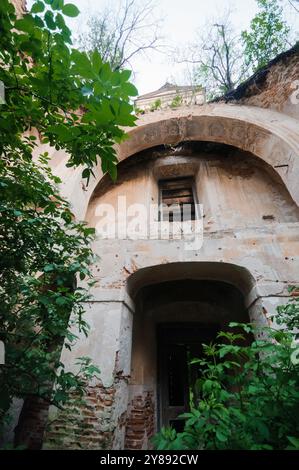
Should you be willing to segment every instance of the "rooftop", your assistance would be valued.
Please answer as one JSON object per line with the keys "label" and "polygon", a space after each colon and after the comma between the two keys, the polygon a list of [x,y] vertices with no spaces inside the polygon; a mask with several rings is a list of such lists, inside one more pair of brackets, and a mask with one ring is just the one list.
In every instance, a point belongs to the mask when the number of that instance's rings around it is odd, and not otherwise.
{"label": "rooftop", "polygon": [[166,82],[163,86],[156,90],[143,95],[138,96],[137,100],[142,99],[146,99],[155,97],[156,95],[161,93],[170,91],[181,92],[185,91],[186,92],[190,91],[194,91],[194,89],[199,87],[191,86],[184,86],[172,84],[168,82]]}

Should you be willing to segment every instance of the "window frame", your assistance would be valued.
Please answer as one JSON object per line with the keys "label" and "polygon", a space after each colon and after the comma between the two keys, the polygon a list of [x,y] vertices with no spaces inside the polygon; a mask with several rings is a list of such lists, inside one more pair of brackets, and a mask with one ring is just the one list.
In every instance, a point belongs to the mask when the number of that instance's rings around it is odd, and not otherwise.
{"label": "window frame", "polygon": [[[188,175],[190,176],[181,176],[166,178],[162,178],[158,180],[158,193],[159,191],[158,200],[158,221],[162,223],[162,210],[163,198],[162,193],[163,189],[161,186],[165,183],[173,181],[177,181],[190,180],[191,185],[190,186],[192,191],[192,195],[194,207],[194,218],[188,219],[186,221],[190,221],[192,222],[197,220],[200,218],[200,214],[198,212],[198,200],[196,188],[196,183],[195,179],[193,175]],[[171,221],[168,222],[172,223]]]}

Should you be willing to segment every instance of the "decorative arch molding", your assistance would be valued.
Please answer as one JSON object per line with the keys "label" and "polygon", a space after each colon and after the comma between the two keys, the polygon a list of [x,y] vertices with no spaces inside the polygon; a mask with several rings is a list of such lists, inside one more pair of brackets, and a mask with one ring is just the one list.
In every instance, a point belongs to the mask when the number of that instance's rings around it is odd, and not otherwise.
{"label": "decorative arch molding", "polygon": [[[146,114],[139,119],[136,127],[127,129],[128,139],[121,144],[116,146],[119,162],[143,150],[162,144],[175,145],[183,141],[209,141],[227,144],[252,153],[272,167],[282,180],[296,204],[299,205],[299,187],[298,183],[299,167],[299,121],[279,112],[252,106],[244,106],[220,103],[161,111]],[[81,169],[72,172],[71,176],[72,182],[69,186],[66,195],[71,201],[78,216],[84,218],[89,202],[94,190],[103,177],[99,164],[95,171],[96,178],[91,181],[89,187],[78,191],[81,183]],[[66,177],[64,166],[64,179]]]}

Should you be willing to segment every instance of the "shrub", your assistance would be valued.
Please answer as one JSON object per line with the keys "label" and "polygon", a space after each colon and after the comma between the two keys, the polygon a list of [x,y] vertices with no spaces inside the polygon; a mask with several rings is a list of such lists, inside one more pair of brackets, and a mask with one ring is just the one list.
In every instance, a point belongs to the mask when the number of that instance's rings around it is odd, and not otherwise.
{"label": "shrub", "polygon": [[[270,450],[299,449],[299,367],[297,357],[298,353],[293,342],[297,339],[296,329],[299,324],[299,306],[298,297],[294,297],[287,305],[278,308],[277,323],[283,325],[281,329],[261,328],[245,324],[231,324],[231,328],[238,328],[238,333],[222,332],[218,335],[218,344],[204,346],[205,355],[204,359],[195,359],[191,362],[198,364],[202,371],[200,379],[195,383],[198,394],[190,404],[190,412],[181,416],[186,420],[183,433],[178,433],[172,428],[164,428],[153,439],[155,447],[159,449],[223,449]],[[255,334],[255,340],[249,345],[243,341],[248,334]],[[240,328],[243,334],[239,333]]]}
{"label": "shrub", "polygon": [[153,112],[159,109],[161,109],[161,105],[162,105],[161,99],[157,99],[156,101],[155,99],[155,102],[151,104],[150,111]]}
{"label": "shrub", "polygon": [[180,95],[176,95],[173,99],[170,105],[171,108],[176,108],[182,105],[182,101],[183,101],[181,96]]}

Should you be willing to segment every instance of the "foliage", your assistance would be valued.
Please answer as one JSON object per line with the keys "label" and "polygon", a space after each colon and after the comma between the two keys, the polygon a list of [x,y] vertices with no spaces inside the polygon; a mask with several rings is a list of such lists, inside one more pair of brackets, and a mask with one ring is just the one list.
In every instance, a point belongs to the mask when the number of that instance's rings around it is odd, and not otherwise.
{"label": "foliage", "polygon": [[[299,436],[299,362],[292,361],[294,333],[287,329],[259,328],[249,325],[230,324],[232,328],[236,327],[244,333],[221,332],[218,336],[219,344],[205,346],[205,358],[192,360],[201,367],[201,376],[196,385],[198,389],[197,399],[190,405],[190,412],[182,416],[186,420],[184,430],[181,434],[170,428],[164,429],[153,439],[157,449],[220,449],[273,450],[298,448]],[[293,325],[293,315],[299,321],[298,309],[299,302],[298,297],[286,306],[279,308],[278,321],[284,323],[287,318]],[[255,334],[255,340],[248,346],[244,340],[248,334]]]}
{"label": "foliage", "polygon": [[[86,227],[83,223],[76,223],[66,201],[61,198],[54,185],[60,181],[50,173],[46,156],[41,156],[39,165],[12,152],[2,157],[0,165],[1,181],[0,209],[1,215],[0,235],[1,247],[0,295],[1,309],[0,315],[1,323],[0,339],[5,343],[5,365],[1,366],[0,377],[1,386],[0,407],[2,412],[7,410],[14,396],[23,398],[34,395],[44,398],[47,402],[59,405],[64,403],[70,390],[83,391],[85,380],[91,371],[89,361],[83,360],[79,374],[66,373],[59,359],[61,346],[65,337],[66,345],[69,349],[76,338],[72,331],[74,326],[84,333],[88,333],[88,326],[83,317],[83,307],[81,303],[88,298],[86,290],[75,285],[77,275],[82,280],[89,276],[89,265],[92,259],[92,252],[89,245],[93,238],[94,230]],[[27,151],[32,146],[28,138]],[[73,314],[69,320],[71,310]]]}
{"label": "foliage", "polygon": [[88,51],[98,51],[103,59],[110,64],[113,70],[117,70],[126,67],[132,68],[131,62],[133,58],[150,50],[160,49],[160,38],[158,33],[161,20],[156,17],[155,10],[155,5],[152,0],[147,0],[143,3],[138,0],[122,0],[112,7],[110,2],[104,10],[99,13],[93,13],[88,17],[86,30],[79,35],[78,42],[81,49]]}
{"label": "foliage", "polygon": [[154,103],[152,103],[150,107],[150,111],[153,112],[157,110],[161,109],[161,105],[162,105],[161,99],[156,99]]}
{"label": "foliage", "polygon": [[[71,32],[66,25],[64,15],[74,17],[78,15],[78,8],[61,0],[39,0],[34,3],[30,12],[18,19],[12,4],[7,0],[0,0],[0,79],[5,85],[5,104],[1,104],[0,131],[0,211],[1,215],[0,234],[0,304],[0,339],[5,345],[5,365],[0,366],[0,422],[4,421],[13,397],[28,399],[34,397],[61,407],[68,399],[72,391],[81,396],[88,380],[100,371],[86,358],[78,358],[78,373],[66,371],[59,358],[62,344],[71,349],[76,340],[75,329],[84,334],[88,334],[88,326],[85,320],[82,302],[89,298],[87,290],[91,281],[89,267],[93,258],[90,246],[95,232],[83,223],[76,222],[68,204],[60,195],[57,186],[61,181],[51,173],[46,152],[38,157],[39,145],[48,143],[57,150],[67,151],[69,167],[83,166],[83,177],[88,180],[100,154],[102,170],[116,178],[116,156],[113,145],[126,137],[120,126],[133,126],[135,121],[129,97],[137,94],[135,87],[128,82],[130,71],[113,72],[109,64],[103,62],[97,51],[90,55],[72,48]],[[80,285],[80,281],[86,282],[86,289]]]}
{"label": "foliage", "polygon": [[135,106],[134,109],[136,116],[145,114],[145,111],[142,109]]}
{"label": "foliage", "polygon": [[0,8],[0,24],[1,28],[0,49],[0,79],[5,85],[7,106],[1,106],[0,153],[16,147],[23,150],[21,137],[24,132],[33,128],[38,130],[44,143],[48,142],[58,150],[63,149],[69,153],[69,166],[85,165],[84,177],[88,179],[100,154],[103,172],[108,171],[115,179],[116,175],[116,155],[113,146],[116,141],[121,141],[126,134],[119,126],[134,126],[133,106],[129,102],[129,97],[137,95],[137,90],[129,81],[130,71],[112,71],[109,63],[103,63],[100,54],[96,51],[89,55],[71,47],[71,33],[64,20],[63,11],[73,17],[77,9],[64,4],[63,0],[39,1],[34,4],[30,12],[20,19],[16,19],[14,8],[7,0],[2,0]]}
{"label": "foliage", "polygon": [[245,60],[246,64],[251,64],[253,71],[255,71],[265,66],[272,59],[280,53],[287,49],[288,39],[290,29],[282,17],[282,8],[279,4],[278,0],[256,0],[258,5],[259,10],[255,17],[251,21],[249,31],[243,31],[242,36],[245,47]]}
{"label": "foliage", "polygon": [[292,286],[288,289],[291,295],[291,300],[287,304],[279,306],[277,308],[279,315],[274,317],[277,324],[281,326],[285,326],[288,330],[293,332],[295,341],[299,336],[299,300],[298,302],[299,288],[296,286]]}
{"label": "foliage", "polygon": [[173,99],[171,103],[170,102],[170,107],[172,108],[176,108],[182,105],[182,97],[180,95],[176,95]]}

